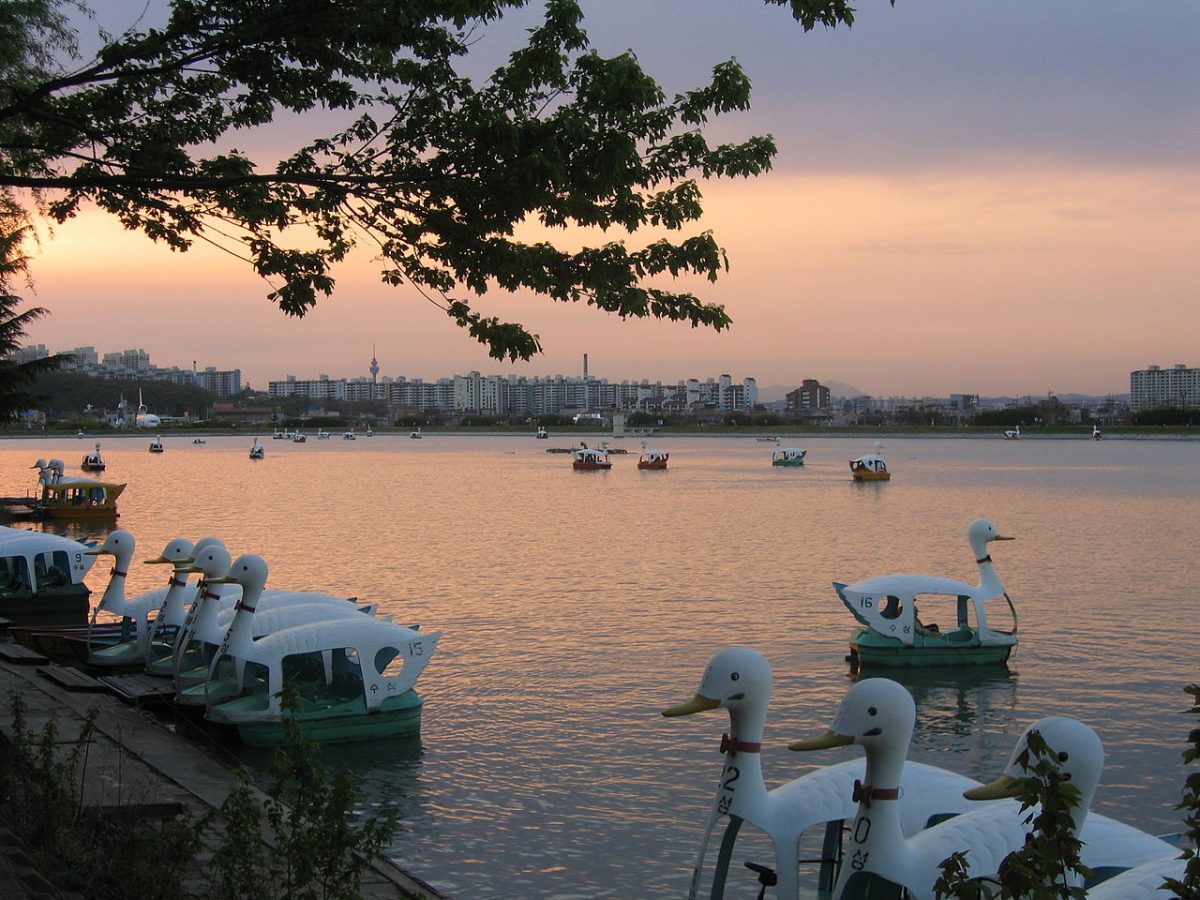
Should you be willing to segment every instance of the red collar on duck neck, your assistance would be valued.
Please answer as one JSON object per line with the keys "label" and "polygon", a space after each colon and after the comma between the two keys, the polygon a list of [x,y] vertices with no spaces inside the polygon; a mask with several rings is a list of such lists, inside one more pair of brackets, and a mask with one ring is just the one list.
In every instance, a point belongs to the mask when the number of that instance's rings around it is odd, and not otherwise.
{"label": "red collar on duck neck", "polygon": [[865,785],[857,779],[854,782],[852,802],[860,802],[869,809],[873,800],[898,800],[900,796],[900,788],[882,789],[869,785]]}
{"label": "red collar on duck neck", "polygon": [[757,753],[761,751],[762,742],[754,743],[741,741],[736,738],[723,733],[720,748],[723,754],[727,753],[735,756],[738,752]]}

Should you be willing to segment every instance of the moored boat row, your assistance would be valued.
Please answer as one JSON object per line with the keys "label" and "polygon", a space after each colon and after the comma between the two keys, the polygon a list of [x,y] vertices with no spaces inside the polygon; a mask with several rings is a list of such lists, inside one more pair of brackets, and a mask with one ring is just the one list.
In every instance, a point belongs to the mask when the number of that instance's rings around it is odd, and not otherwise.
{"label": "moored boat row", "polygon": [[[13,573],[35,573],[42,558],[71,567],[76,589],[54,592],[34,574],[18,591],[0,594],[0,612],[22,613],[32,601],[41,604],[11,631],[22,644],[95,673],[139,673],[161,680],[163,694],[181,708],[194,708],[210,723],[236,733],[244,744],[269,745],[282,742],[284,718],[294,718],[308,737],[323,742],[419,733],[422,701],[413,688],[436,649],[440,637],[378,616],[377,605],[318,592],[266,590],[267,563],[250,553],[231,562],[228,550],[214,537],[193,544],[184,538],[173,539],[159,556],[145,563],[172,566],[167,586],[127,599],[125,586],[136,545],[132,534],[118,528],[100,546],[88,548],[63,538],[6,528],[0,535],[0,564]],[[100,554],[115,559],[104,594],[87,620],[88,592],[81,578]],[[298,708],[286,710],[279,703],[284,684],[295,686]]]}

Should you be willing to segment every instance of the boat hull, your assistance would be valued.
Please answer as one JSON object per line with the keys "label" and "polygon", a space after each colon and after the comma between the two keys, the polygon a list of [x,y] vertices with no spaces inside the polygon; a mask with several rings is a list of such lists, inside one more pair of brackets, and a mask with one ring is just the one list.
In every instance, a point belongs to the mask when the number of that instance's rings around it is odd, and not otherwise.
{"label": "boat hull", "polygon": [[774,460],[772,463],[773,466],[786,467],[800,467],[804,465],[804,459],[800,459],[798,460]]}
{"label": "boat hull", "polygon": [[863,482],[870,482],[889,481],[891,477],[891,472],[852,472],[853,480]]}
{"label": "boat hull", "polygon": [[573,463],[573,469],[577,471],[601,471],[611,469],[612,462],[602,463],[582,463],[577,461]]}
{"label": "boat hull", "polygon": [[26,592],[0,593],[0,617],[7,619],[15,625],[86,626],[90,609],[90,591],[82,583],[74,590],[33,593]]}
{"label": "boat hull", "polygon": [[952,632],[947,635],[932,635],[923,637],[918,644],[906,645],[896,639],[879,634],[867,628],[860,628],[851,635],[849,661],[853,668],[881,667],[888,668],[917,668],[986,665],[1001,665],[1007,662],[1016,642],[982,645],[974,632]]}
{"label": "boat hull", "polygon": [[[302,710],[289,717],[298,724],[304,739],[319,743],[336,743],[419,735],[424,700],[415,691],[409,690],[402,696],[386,703],[382,708],[366,711],[361,702],[324,709]],[[255,721],[238,721],[241,717],[231,708],[236,702],[210,710],[206,717],[215,725],[233,727],[242,743],[248,746],[265,747],[281,746],[286,743],[283,720],[276,716]]]}

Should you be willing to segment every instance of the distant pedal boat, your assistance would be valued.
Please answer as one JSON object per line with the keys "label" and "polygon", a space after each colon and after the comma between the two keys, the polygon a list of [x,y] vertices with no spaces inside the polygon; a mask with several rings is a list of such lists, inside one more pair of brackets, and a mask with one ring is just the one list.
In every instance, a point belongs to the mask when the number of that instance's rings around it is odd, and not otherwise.
{"label": "distant pedal boat", "polygon": [[666,470],[670,454],[666,452],[654,450],[644,450],[639,457],[637,465],[638,469],[645,470]]}
{"label": "distant pedal boat", "polygon": [[782,447],[772,452],[772,466],[794,467],[803,466],[805,461],[807,450],[802,448],[790,447]]}
{"label": "distant pedal boat", "polygon": [[864,482],[889,481],[892,476],[882,455],[877,452],[850,459],[849,465],[854,481]]}
{"label": "distant pedal boat", "polygon": [[85,454],[80,465],[81,470],[88,472],[103,472],[106,468],[106,464],[100,452],[100,444],[96,442],[94,452]]}
{"label": "distant pedal boat", "polygon": [[594,448],[589,448],[584,444],[581,448],[573,451],[572,468],[577,471],[583,471],[606,470],[612,467],[608,449]]}

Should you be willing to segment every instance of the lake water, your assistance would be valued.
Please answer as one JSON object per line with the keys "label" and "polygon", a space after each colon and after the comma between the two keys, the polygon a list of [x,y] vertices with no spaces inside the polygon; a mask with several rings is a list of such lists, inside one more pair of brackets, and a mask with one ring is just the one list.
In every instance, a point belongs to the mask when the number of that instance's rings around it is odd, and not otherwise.
{"label": "lake water", "polygon": [[[653,445],[672,454],[667,472],[638,472],[634,439],[608,472],[573,472],[569,456],[543,452],[575,441],[519,436],[380,435],[351,442],[335,438],[300,445],[265,439],[266,460],[250,461],[246,438],[166,438],[164,455],[146,453],[150,436],[101,439],[110,479],[128,482],[119,523],[138,538],[138,560],[157,555],[172,536],[220,535],[234,553],[260,552],[272,568],[268,586],[329,591],[376,601],[400,621],[444,636],[418,687],[426,702],[421,739],[326,748],[327,760],[347,762],[360,777],[369,805],[396,804],[404,816],[392,850],[399,863],[452,896],[476,898],[683,896],[722,762],[717,743],[729,720],[722,711],[668,721],[659,711],[692,696],[711,654],[732,644],[755,647],[770,660],[776,678],[762,755],[767,781],[775,785],[860,751],[852,748],[811,756],[787,752],[786,742],[824,730],[849,682],[845,657],[852,620],[829,585],[902,570],[978,580],[965,532],[970,521],[984,515],[1017,541],[991,545],[994,562],[1019,614],[1021,644],[1006,671],[898,674],[917,699],[918,721],[910,757],[988,780],[999,773],[1020,730],[1044,714],[1071,714],[1095,726],[1106,746],[1106,767],[1094,808],[1155,833],[1179,830],[1178,800],[1186,771],[1180,756],[1192,727],[1184,685],[1198,681],[1195,541],[1200,530],[1200,441],[886,439],[891,483],[854,484],[846,460],[872,448],[867,438],[804,438],[809,464],[795,470],[770,467],[771,445],[748,438],[655,437]],[[5,495],[34,489],[36,457],[62,457],[74,472],[91,439],[0,441]],[[131,594],[160,584],[158,567],[133,566]],[[90,583],[102,589],[108,567],[101,564]],[[753,896],[757,886],[746,882],[729,896]]]}

